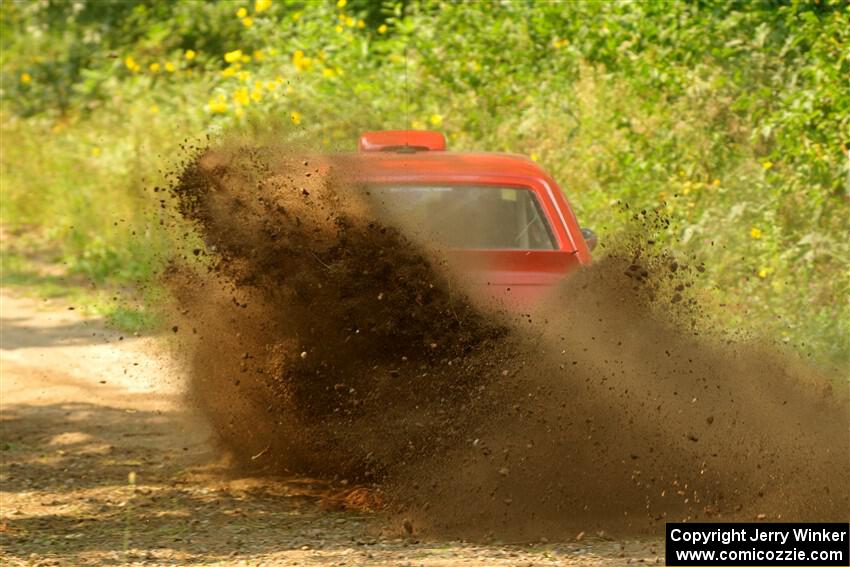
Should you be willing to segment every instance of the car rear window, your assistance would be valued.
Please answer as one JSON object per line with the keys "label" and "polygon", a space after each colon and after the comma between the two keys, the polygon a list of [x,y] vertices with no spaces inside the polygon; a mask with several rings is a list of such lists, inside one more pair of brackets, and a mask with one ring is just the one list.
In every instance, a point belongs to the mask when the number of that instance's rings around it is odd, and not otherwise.
{"label": "car rear window", "polygon": [[520,187],[458,185],[454,186],[394,185],[371,186],[368,192],[378,207],[402,227],[453,248],[481,249],[556,250],[556,242],[551,228],[533,191]]}

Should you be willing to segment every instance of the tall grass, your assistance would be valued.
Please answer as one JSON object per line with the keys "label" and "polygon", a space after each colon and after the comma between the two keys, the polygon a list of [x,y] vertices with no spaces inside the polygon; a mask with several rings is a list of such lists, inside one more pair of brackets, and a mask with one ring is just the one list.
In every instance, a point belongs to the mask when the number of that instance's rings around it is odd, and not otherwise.
{"label": "tall grass", "polygon": [[166,126],[148,116],[119,122],[108,116],[52,126],[34,121],[7,119],[3,121],[3,148],[2,219],[11,236],[10,245],[15,252],[40,251],[43,260],[58,264],[96,284],[116,284],[143,280],[150,276],[159,259],[171,246],[170,239],[159,223],[156,202],[149,193],[161,178],[159,168],[165,165],[163,157],[176,149]]}
{"label": "tall grass", "polygon": [[105,316],[119,328],[132,331],[150,328],[157,318],[150,302],[158,300],[156,275],[171,256],[188,246],[175,230],[172,218],[160,203],[160,194],[153,189],[164,185],[164,173],[175,168],[173,156],[180,155],[178,144],[181,139],[168,119],[154,113],[130,115],[123,119],[107,114],[63,122],[43,120],[22,120],[4,113],[0,195],[3,237],[1,270],[3,285],[22,285],[47,298],[61,297],[89,313]]}

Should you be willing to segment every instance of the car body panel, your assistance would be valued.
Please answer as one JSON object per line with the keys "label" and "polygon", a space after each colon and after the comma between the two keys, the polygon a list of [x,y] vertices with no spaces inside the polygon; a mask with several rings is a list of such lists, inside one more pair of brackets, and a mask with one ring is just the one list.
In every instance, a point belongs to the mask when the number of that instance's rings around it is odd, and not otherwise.
{"label": "car body panel", "polygon": [[[466,273],[483,295],[517,307],[528,307],[537,302],[568,273],[591,262],[591,254],[572,209],[559,186],[537,163],[523,156],[500,153],[462,153],[442,151],[363,151],[341,156],[347,176],[362,185],[412,185],[490,186],[528,189],[534,193],[557,241],[555,250],[479,249],[458,249],[449,251],[448,260]],[[393,136],[373,133],[377,141],[393,144]],[[421,145],[436,143],[433,139],[423,136]],[[409,136],[409,132],[395,132]]]}

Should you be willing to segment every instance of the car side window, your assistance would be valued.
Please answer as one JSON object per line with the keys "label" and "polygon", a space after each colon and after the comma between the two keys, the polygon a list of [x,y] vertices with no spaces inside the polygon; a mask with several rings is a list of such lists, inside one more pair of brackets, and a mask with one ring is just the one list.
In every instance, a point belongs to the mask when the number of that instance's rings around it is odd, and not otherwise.
{"label": "car side window", "polygon": [[534,192],[527,188],[494,186],[454,186],[381,185],[370,188],[369,192],[379,209],[387,213],[403,227],[454,248],[471,249],[551,250],[558,248],[552,229]]}

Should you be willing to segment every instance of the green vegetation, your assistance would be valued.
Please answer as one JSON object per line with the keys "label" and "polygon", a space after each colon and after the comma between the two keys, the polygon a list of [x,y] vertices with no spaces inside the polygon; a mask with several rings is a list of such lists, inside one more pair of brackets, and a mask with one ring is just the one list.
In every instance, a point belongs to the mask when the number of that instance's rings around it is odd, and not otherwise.
{"label": "green vegetation", "polygon": [[[850,8],[844,0],[798,0],[534,3],[341,0],[337,2],[244,1],[215,3],[102,0],[83,3],[2,3],[2,224],[15,254],[36,254],[100,286],[120,286],[147,279],[176,243],[158,224],[159,204],[153,189],[173,165],[184,140],[234,127],[249,128],[282,117],[289,123],[280,135],[330,148],[352,147],[360,130],[409,127],[443,129],[455,149],[505,150],[528,154],[551,170],[567,192],[583,222],[606,237],[629,222],[617,202],[629,203],[630,210],[659,209],[673,221],[657,240],[683,254],[697,253],[706,262],[705,292],[732,323],[801,344],[823,360],[846,364],[850,358],[850,216],[848,150],[850,131]],[[5,279],[11,281],[15,263],[5,263]]]}

